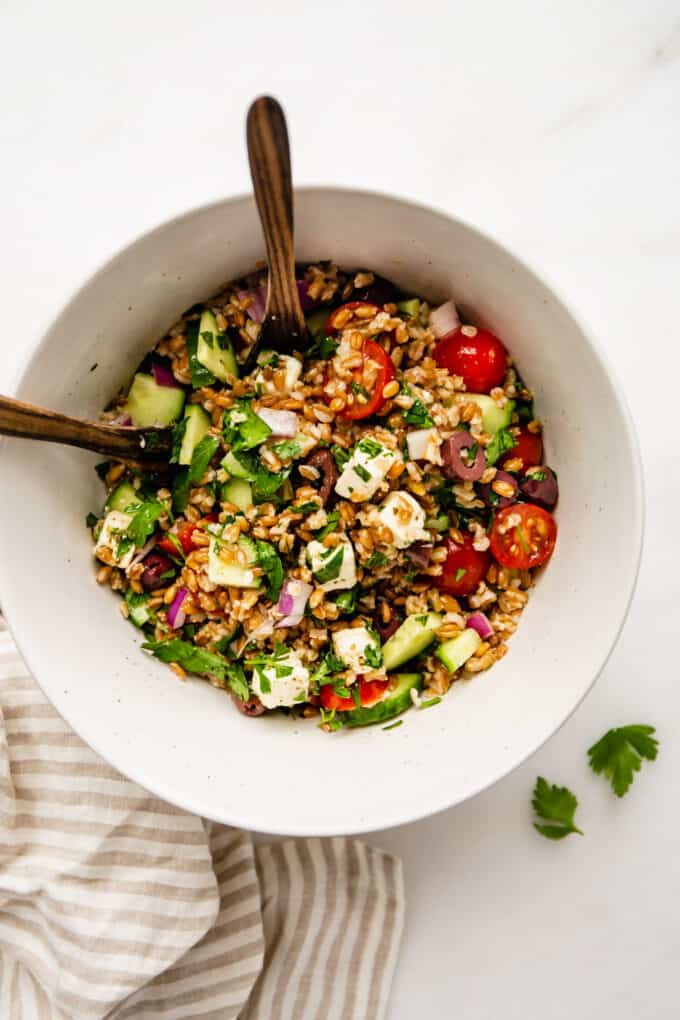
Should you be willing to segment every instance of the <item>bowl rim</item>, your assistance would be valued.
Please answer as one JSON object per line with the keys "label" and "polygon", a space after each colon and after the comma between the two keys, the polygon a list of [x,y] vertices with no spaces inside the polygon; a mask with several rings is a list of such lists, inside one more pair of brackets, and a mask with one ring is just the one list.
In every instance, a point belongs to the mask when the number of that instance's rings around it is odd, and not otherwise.
{"label": "bowl rim", "polygon": [[[381,819],[377,827],[366,819],[350,831],[359,835],[416,822],[462,804],[491,787],[523,765],[561,729],[584,701],[606,666],[616,646],[629,615],[639,575],[645,530],[644,474],[639,440],[628,402],[615,369],[590,328],[547,273],[536,270],[530,261],[517,254],[493,234],[438,206],[378,190],[329,185],[304,185],[294,189],[295,194],[320,194],[331,200],[333,196],[356,196],[418,210],[457,224],[516,263],[550,292],[571,318],[612,384],[612,393],[621,413],[632,470],[631,513],[636,545],[631,551],[625,608],[607,650],[584,689],[570,709],[510,768],[503,766],[489,778],[472,787],[465,795],[452,802],[444,798],[421,809],[393,812],[388,819]],[[48,695],[31,663],[31,637],[16,633],[12,621],[11,599],[7,603],[7,592],[11,591],[11,578],[4,565],[4,557],[0,555],[0,589],[3,593],[3,613],[18,649],[34,679],[49,702],[88,746],[112,767],[155,796],[192,814],[210,818],[227,825],[280,836],[332,836],[348,834],[331,824],[314,829],[304,827],[254,829],[249,820],[223,811],[216,815],[212,808],[207,814],[198,802],[176,796],[160,782],[150,781],[141,769],[127,770],[87,736],[87,726],[74,724],[69,717],[69,702],[52,693]],[[120,259],[127,258],[135,249],[169,228],[216,209],[255,201],[251,193],[245,192],[187,208],[138,234],[102,261],[67,297],[40,330],[35,341],[29,345],[10,382],[9,392],[14,395],[21,389],[29,369],[39,357],[52,328],[89,287]],[[0,436],[0,469],[5,444]]]}

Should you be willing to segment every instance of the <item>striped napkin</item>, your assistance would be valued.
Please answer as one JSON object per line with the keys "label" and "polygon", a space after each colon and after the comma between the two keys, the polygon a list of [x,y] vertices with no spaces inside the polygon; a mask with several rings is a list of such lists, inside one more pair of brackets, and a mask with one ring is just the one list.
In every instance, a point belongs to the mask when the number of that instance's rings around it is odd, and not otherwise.
{"label": "striped napkin", "polygon": [[293,840],[255,848],[249,834],[192,816],[157,799],[107,765],[74,734],[48,702],[24,666],[6,629],[0,633],[0,1017],[15,1020],[198,1020],[364,1020],[384,1017],[403,926],[404,898],[400,861],[353,839]]}

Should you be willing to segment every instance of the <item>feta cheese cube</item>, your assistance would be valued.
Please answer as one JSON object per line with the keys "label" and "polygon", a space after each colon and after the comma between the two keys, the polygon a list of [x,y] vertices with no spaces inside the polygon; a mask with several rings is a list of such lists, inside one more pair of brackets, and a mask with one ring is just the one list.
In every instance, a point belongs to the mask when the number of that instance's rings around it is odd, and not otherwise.
{"label": "feta cheese cube", "polygon": [[396,548],[402,549],[418,541],[430,541],[431,535],[424,529],[425,517],[425,511],[411,494],[402,490],[390,494],[383,503],[378,513],[383,525],[390,529],[393,537],[392,541]]}
{"label": "feta cheese cube", "polygon": [[120,511],[110,511],[104,520],[94,551],[96,557],[109,565],[114,565],[124,570],[130,565],[135,553],[135,545],[126,539],[123,553],[119,556],[119,549],[125,533],[133,519],[133,515]]}
{"label": "feta cheese cube", "polygon": [[[335,653],[353,673],[359,674],[379,668],[380,657],[379,652],[379,643],[375,636],[364,626],[338,630],[333,633],[333,642]],[[368,655],[371,661],[367,661],[366,654],[369,648],[374,651]]]}
{"label": "feta cheese cube", "polygon": [[442,459],[440,449],[443,440],[437,428],[428,428],[411,431],[406,435],[409,454],[411,460],[426,460],[436,465],[442,465]]}
{"label": "feta cheese cube", "polygon": [[328,548],[321,542],[314,540],[307,545],[307,557],[313,574],[317,582],[324,591],[331,591],[352,588],[356,583],[356,566],[354,549],[349,539],[343,536],[337,546]]}
{"label": "feta cheese cube", "polygon": [[291,707],[308,699],[310,672],[303,664],[298,654],[290,650],[286,656],[279,657],[269,665],[256,665],[253,672],[252,689],[265,707],[269,709],[280,707]]}
{"label": "feta cheese cube", "polygon": [[366,437],[357,444],[338,479],[335,486],[335,492],[342,497],[357,502],[365,501],[371,498],[397,459],[396,453],[374,439]]}
{"label": "feta cheese cube", "polygon": [[[286,394],[291,392],[299,380],[302,370],[302,363],[296,358],[286,355],[275,355],[278,359],[277,363],[273,365],[271,375],[267,378],[263,369],[259,370],[255,377],[256,386],[261,387],[263,393],[272,394]],[[282,388],[277,387],[275,377],[282,369],[284,373],[284,380]]]}

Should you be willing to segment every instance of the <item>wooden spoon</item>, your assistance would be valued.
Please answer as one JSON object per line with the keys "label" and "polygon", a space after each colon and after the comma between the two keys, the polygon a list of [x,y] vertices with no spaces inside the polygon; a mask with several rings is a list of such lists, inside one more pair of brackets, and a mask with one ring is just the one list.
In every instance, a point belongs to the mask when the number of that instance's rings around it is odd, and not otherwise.
{"label": "wooden spoon", "polygon": [[269,269],[265,314],[260,335],[249,356],[245,366],[246,374],[254,369],[259,351],[269,348],[286,355],[295,350],[303,351],[308,341],[307,327],[301,306],[296,282],[293,234],[293,198],[289,141],[284,113],[279,103],[270,96],[261,96],[253,102],[248,112],[246,135],[252,183],[265,241]]}
{"label": "wooden spoon", "polygon": [[82,420],[27,404],[11,398],[0,396],[0,435],[28,438],[80,447],[146,470],[167,470],[171,447],[171,428],[153,428],[139,429],[127,426],[109,425]]}

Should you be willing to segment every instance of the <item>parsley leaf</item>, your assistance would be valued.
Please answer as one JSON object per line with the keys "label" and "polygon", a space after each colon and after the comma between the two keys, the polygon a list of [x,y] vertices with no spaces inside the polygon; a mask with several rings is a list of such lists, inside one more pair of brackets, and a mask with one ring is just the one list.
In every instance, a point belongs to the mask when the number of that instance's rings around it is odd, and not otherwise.
{"label": "parsley leaf", "polygon": [[337,445],[332,445],[331,451],[335,460],[337,468],[341,473],[350,458],[350,453],[343,448]]}
{"label": "parsley leaf", "polygon": [[282,562],[274,547],[269,542],[257,540],[256,545],[257,563],[263,570],[267,578],[269,586],[266,595],[274,602],[278,601],[284,578],[284,570]]}
{"label": "parsley leaf", "polygon": [[189,477],[190,483],[199,484],[201,479],[220,444],[219,438],[211,435],[205,435],[196,446],[193,452],[189,472]]}
{"label": "parsley leaf", "polygon": [[86,517],[86,526],[91,529],[98,523],[98,519],[96,515],[92,513],[88,513]]}
{"label": "parsley leaf", "polygon": [[290,459],[301,456],[302,451],[302,446],[295,440],[286,440],[272,446],[273,452],[282,460]]}
{"label": "parsley leaf", "polygon": [[172,494],[172,501],[173,509],[176,514],[182,513],[186,507],[189,500],[190,478],[190,471],[189,467],[182,467],[177,472],[173,481]]}
{"label": "parsley leaf", "polygon": [[239,399],[233,407],[225,412],[223,420],[223,434],[225,442],[235,451],[242,450],[250,450],[262,444],[272,431],[265,421],[252,410],[249,399]]}
{"label": "parsley leaf", "polygon": [[199,318],[187,324],[186,332],[186,342],[192,388],[197,389],[213,385],[216,381],[214,376],[197,358],[198,339],[200,320]]}
{"label": "parsley leaf", "polygon": [[336,731],[342,728],[344,724],[341,717],[337,717],[335,708],[328,712],[322,707],[320,711],[321,717],[320,727],[329,729],[332,732]]}
{"label": "parsley leaf", "polygon": [[351,390],[354,394],[363,396],[367,401],[370,396],[369,391],[363,386],[355,381],[352,381],[350,385]]}
{"label": "parsley leaf", "polygon": [[513,448],[517,445],[516,440],[508,429],[503,428],[497,431],[486,448],[486,461],[489,466],[494,465],[504,453]]}
{"label": "parsley leaf", "polygon": [[148,501],[128,509],[133,513],[133,517],[126,531],[126,537],[133,542],[137,548],[142,548],[155,529],[156,521],[166,511],[166,507],[161,503],[156,501]]}
{"label": "parsley leaf", "polygon": [[534,822],[535,829],[546,838],[554,840],[560,840],[572,833],[584,833],[574,825],[574,817],[578,802],[576,796],[567,788],[549,784],[543,777],[538,776],[532,798],[532,805],[535,812],[538,817],[552,823],[547,825]]}
{"label": "parsley leaf", "polygon": [[371,644],[367,644],[364,650],[364,658],[367,665],[375,669],[379,669],[382,664],[382,651],[377,645]]}
{"label": "parsley leaf", "polygon": [[353,471],[359,478],[365,482],[369,482],[371,479],[371,474],[366,468],[361,465],[357,463],[353,467]]}
{"label": "parsley leaf", "polygon": [[368,568],[379,568],[385,565],[388,561],[387,555],[380,551],[374,551],[367,560],[364,565]]}
{"label": "parsley leaf", "polygon": [[340,517],[339,511],[333,511],[327,514],[327,524],[315,535],[316,541],[322,541],[330,533],[334,532],[337,528]]}
{"label": "parsley leaf", "polygon": [[176,662],[190,672],[208,674],[224,680],[229,663],[221,656],[177,638],[167,640],[146,642],[141,646],[163,662]]}
{"label": "parsley leaf", "polygon": [[320,569],[313,573],[315,578],[320,584],[332,581],[337,579],[341,570],[344,557],[344,547],[341,545],[334,549],[330,550],[328,555],[323,557],[323,564]]}
{"label": "parsley leaf", "polygon": [[366,454],[371,459],[385,452],[385,447],[380,443],[369,436],[361,439],[357,444],[356,449]]}
{"label": "parsley leaf", "polygon": [[172,429],[172,447],[170,463],[177,463],[178,461],[187,426],[189,419],[188,417],[184,417],[175,424]]}
{"label": "parsley leaf", "polygon": [[321,660],[317,668],[312,675],[310,681],[314,693],[318,692],[319,687],[331,682],[335,675],[346,670],[348,666],[330,649]]}
{"label": "parsley leaf", "polygon": [[410,408],[405,411],[403,416],[406,423],[420,428],[433,426],[434,422],[425,406],[421,400],[416,398]]}
{"label": "parsley leaf", "polygon": [[466,568],[457,568],[455,576],[455,583],[459,582],[465,575],[467,572]]}
{"label": "parsley leaf", "polygon": [[155,621],[155,615],[152,611],[148,609],[149,596],[145,593],[136,593],[132,589],[128,589],[125,595],[125,601],[128,607],[128,617],[135,626],[142,628],[146,623]]}
{"label": "parsley leaf", "polygon": [[651,735],[655,733],[655,727],[637,724],[611,729],[587,751],[591,767],[596,774],[604,774],[611,784],[613,790],[618,797],[624,796],[633,781],[635,772],[640,770],[643,758],[652,761],[656,759],[658,751],[658,740]]}
{"label": "parsley leaf", "polygon": [[287,508],[292,512],[305,515],[318,511],[321,506],[320,502],[309,501],[298,505],[294,505]]}
{"label": "parsley leaf", "polygon": [[388,731],[397,728],[403,724],[403,720],[400,719],[386,726],[382,727],[383,731]]}
{"label": "parsley leaf", "polygon": [[[256,456],[242,451],[237,458],[242,470],[247,473],[243,475],[244,479],[252,483],[254,503],[260,503],[268,500],[279,490],[290,474],[290,467],[283,469],[279,472],[271,472],[262,465]],[[319,509],[317,504],[314,509]]]}
{"label": "parsley leaf", "polygon": [[354,588],[347,590],[341,592],[334,602],[343,613],[350,613],[354,611],[356,606],[357,592],[357,587],[355,586]]}
{"label": "parsley leaf", "polygon": [[313,343],[308,349],[305,356],[310,359],[314,359],[329,360],[337,351],[339,343],[336,339],[326,336],[321,336],[318,340]]}

